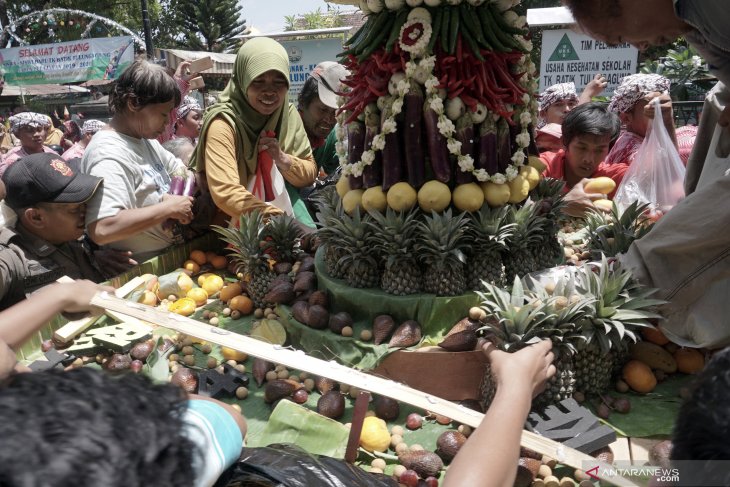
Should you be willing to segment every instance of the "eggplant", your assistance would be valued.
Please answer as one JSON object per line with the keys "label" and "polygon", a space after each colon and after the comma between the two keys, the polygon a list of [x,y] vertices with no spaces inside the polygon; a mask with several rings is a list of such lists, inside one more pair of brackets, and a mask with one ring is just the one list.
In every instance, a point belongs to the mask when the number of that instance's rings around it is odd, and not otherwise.
{"label": "eggplant", "polygon": [[181,176],[172,176],[168,193],[172,195],[181,195],[184,189],[185,179]]}
{"label": "eggplant", "polygon": [[496,174],[499,170],[497,159],[498,158],[497,149],[497,130],[495,121],[490,113],[481,124],[479,130],[479,143],[477,151],[478,155],[475,164],[476,169],[484,169],[491,175]]}
{"label": "eggplant", "polygon": [[192,172],[189,172],[182,192],[182,196],[194,196],[197,191],[196,174]]}
{"label": "eggplant", "polygon": [[[363,183],[363,187],[367,189],[381,184],[383,177],[383,168],[382,151],[374,151],[374,158],[371,164],[364,167],[362,177]],[[375,125],[370,125],[366,123],[365,134],[365,148],[369,151],[372,147],[372,143],[375,137],[380,131],[379,123]]]}
{"label": "eggplant", "polygon": [[[382,187],[383,191],[387,191],[391,186],[401,181],[403,174],[403,161],[401,147],[401,140],[398,127],[395,132],[385,134],[385,146],[382,152]],[[392,111],[388,108],[382,112],[381,123],[381,131],[382,125],[389,116]],[[396,119],[397,126],[402,129],[402,124]]]}
{"label": "eggplant", "polygon": [[424,111],[423,115],[429,155],[431,166],[435,179],[444,183],[448,183],[451,178],[451,166],[449,158],[449,152],[446,138],[439,132],[438,125],[438,114],[430,108],[428,100],[424,106]]}
{"label": "eggplant", "polygon": [[511,163],[511,158],[513,153],[510,127],[508,123],[505,119],[500,119],[497,126],[497,159],[498,169],[500,173],[504,173]]}
{"label": "eggplant", "polygon": [[[361,160],[365,145],[365,127],[364,123],[358,120],[356,120],[348,124],[347,128],[348,142],[348,163],[353,164]],[[357,177],[350,175],[349,178],[349,185],[351,189],[358,189],[362,188],[363,184],[362,176]]]}
{"label": "eggplant", "polygon": [[423,137],[422,127],[423,123],[423,110],[424,98],[421,86],[412,86],[408,93],[404,96],[403,113],[404,111],[403,131],[403,150],[407,171],[407,176],[410,186],[416,189],[420,188],[425,182],[425,161],[422,141]]}
{"label": "eggplant", "polygon": [[[461,142],[461,155],[470,155],[475,160],[475,133],[473,120],[471,114],[467,112],[458,119],[456,123],[456,139]],[[472,173],[462,171],[459,166],[457,161],[454,168],[456,184],[467,184],[475,181],[475,177]]]}
{"label": "eggplant", "polygon": [[511,147],[511,153],[514,154],[519,148],[517,145],[517,137],[521,132],[521,125],[519,122],[519,120],[515,122],[513,118],[513,124],[509,124],[510,141]]}

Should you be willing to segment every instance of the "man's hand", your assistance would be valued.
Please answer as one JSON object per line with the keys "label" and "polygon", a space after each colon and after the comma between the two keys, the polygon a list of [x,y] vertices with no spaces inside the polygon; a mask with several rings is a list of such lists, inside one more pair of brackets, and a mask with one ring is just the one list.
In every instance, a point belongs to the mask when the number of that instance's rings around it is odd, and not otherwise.
{"label": "man's hand", "polygon": [[273,161],[282,173],[289,171],[292,163],[288,154],[284,153],[281,149],[277,138],[268,136],[264,133],[262,133],[259,139],[258,152],[260,153],[265,151],[268,152]]}
{"label": "man's hand", "polygon": [[545,389],[546,383],[556,372],[556,368],[553,363],[555,357],[552,351],[552,344],[550,340],[543,340],[538,343],[528,346],[517,352],[509,353],[499,350],[491,342],[487,342],[482,348],[490,363],[493,374],[499,387],[503,385],[509,387],[517,386],[526,387],[531,391],[533,399]]}
{"label": "man's hand", "polygon": [[648,102],[644,108],[644,113],[647,118],[652,119],[654,118],[654,106],[653,101],[656,97],[659,99],[662,116],[665,123],[674,123],[673,115],[672,102],[670,95],[667,93],[651,92],[643,98]]}
{"label": "man's hand", "polygon": [[104,275],[109,277],[118,275],[127,271],[132,267],[138,264],[136,261],[131,258],[132,252],[110,249],[101,249],[94,251],[93,257],[99,268],[103,271]]}
{"label": "man's hand", "polygon": [[183,224],[189,224],[193,218],[192,206],[193,198],[189,196],[187,196],[164,194],[162,200],[161,205],[165,205],[168,218],[180,221]]}
{"label": "man's hand", "polygon": [[608,83],[604,75],[597,73],[594,77],[585,87],[583,91],[580,96],[581,102],[586,103],[590,102],[594,96],[598,96],[604,91]]}
{"label": "man's hand", "polygon": [[563,212],[574,217],[582,217],[589,210],[597,208],[593,205],[593,201],[600,199],[605,199],[606,195],[599,193],[586,193],[584,187],[585,183],[589,180],[584,178],[579,182],[565,195],[564,200],[565,204]]}
{"label": "man's hand", "polygon": [[62,283],[54,284],[54,293],[61,298],[62,311],[68,313],[75,313],[92,311],[95,309],[90,305],[91,300],[96,293],[104,291],[113,293],[115,289],[113,287],[100,285],[87,280],[77,280],[72,283]]}
{"label": "man's hand", "polygon": [[188,69],[192,63],[189,61],[182,61],[177,67],[174,76],[176,78],[178,78],[188,82],[200,74],[196,72],[189,72]]}

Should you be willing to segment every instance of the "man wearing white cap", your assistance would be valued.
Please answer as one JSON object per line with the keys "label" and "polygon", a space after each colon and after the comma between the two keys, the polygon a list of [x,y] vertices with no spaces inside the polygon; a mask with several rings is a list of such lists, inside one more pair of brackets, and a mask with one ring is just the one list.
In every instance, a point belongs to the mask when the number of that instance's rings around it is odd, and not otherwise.
{"label": "man wearing white cap", "polygon": [[340,81],[350,74],[345,67],[335,62],[325,61],[316,66],[302,88],[298,98],[298,109],[313,151],[313,155],[319,168],[327,174],[332,174],[337,168],[339,164],[335,149],[336,139],[334,128],[336,123],[335,114],[337,107],[337,93],[340,89]]}
{"label": "man wearing white cap", "polygon": [[63,153],[62,158],[66,161],[77,158],[82,158],[88,144],[91,140],[94,134],[105,127],[105,123],[98,120],[91,119],[84,122],[81,128],[81,139]]}
{"label": "man wearing white cap", "polygon": [[44,145],[47,132],[51,125],[50,118],[46,115],[33,112],[21,112],[9,118],[11,133],[20,140],[20,145],[11,149],[4,155],[0,161],[0,177],[4,174],[5,170],[17,160],[28,155],[38,153],[47,153],[56,154],[55,151]]}

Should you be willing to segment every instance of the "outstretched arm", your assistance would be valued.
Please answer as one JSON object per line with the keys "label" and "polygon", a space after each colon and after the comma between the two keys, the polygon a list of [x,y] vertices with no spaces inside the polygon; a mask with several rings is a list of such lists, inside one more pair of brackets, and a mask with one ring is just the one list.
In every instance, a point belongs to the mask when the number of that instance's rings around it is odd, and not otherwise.
{"label": "outstretched arm", "polygon": [[529,412],[532,398],[542,391],[548,378],[555,374],[553,362],[552,344],[548,339],[511,354],[497,350],[490,342],[484,346],[484,350],[491,364],[493,375],[497,383],[496,394],[480,425],[469,438],[452,462],[446,473],[444,487],[479,486],[512,486],[516,477],[520,446],[520,440],[525,420]]}

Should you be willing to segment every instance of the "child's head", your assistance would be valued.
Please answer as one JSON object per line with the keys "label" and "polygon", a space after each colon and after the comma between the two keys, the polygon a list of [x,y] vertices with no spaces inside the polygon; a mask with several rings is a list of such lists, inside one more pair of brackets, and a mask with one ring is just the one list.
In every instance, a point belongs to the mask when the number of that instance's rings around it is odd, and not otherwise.
{"label": "child's head", "polygon": [[700,480],[714,480],[701,485],[730,485],[730,472],[720,460],[730,460],[730,347],[713,356],[705,368],[696,378],[691,395],[683,404],[675,424],[672,441],[673,445],[671,456],[672,461],[692,461],[682,465],[680,473],[684,477],[684,467],[692,469],[692,478],[689,474],[685,478],[695,481],[700,485]]}
{"label": "child's head", "polygon": [[53,485],[59,487],[102,485],[107,486],[149,485],[166,486],[194,484],[193,457],[199,453],[195,446],[184,434],[183,415],[186,397],[182,390],[170,384],[155,385],[143,375],[129,374],[114,376],[100,371],[82,368],[66,372],[57,370],[12,375],[0,384],[0,409],[3,413],[0,423],[0,475],[4,485]]}
{"label": "child's head", "polygon": [[620,122],[617,116],[608,110],[604,104],[598,103],[587,103],[577,107],[568,114],[562,125],[562,133],[563,143],[566,153],[566,163],[569,170],[580,179],[591,177],[599,164],[606,158],[612,142],[616,139],[620,130]]}
{"label": "child's head", "polygon": [[544,92],[540,94],[539,114],[544,123],[549,124],[551,123],[562,124],[567,114],[578,105],[578,97],[574,82],[562,83],[553,85],[547,88]]}
{"label": "child's head", "polygon": [[670,87],[670,81],[661,75],[653,74],[635,74],[623,78],[621,83],[614,93],[608,109],[618,114],[620,119],[626,130],[644,137],[648,128],[650,120],[644,113],[644,108],[648,102],[643,98],[653,93],[660,94],[668,91]]}

